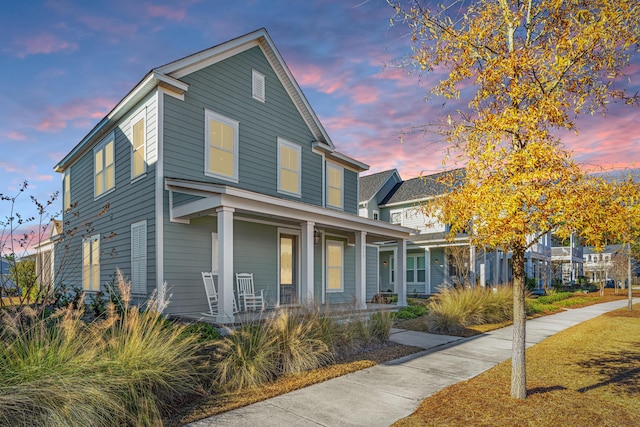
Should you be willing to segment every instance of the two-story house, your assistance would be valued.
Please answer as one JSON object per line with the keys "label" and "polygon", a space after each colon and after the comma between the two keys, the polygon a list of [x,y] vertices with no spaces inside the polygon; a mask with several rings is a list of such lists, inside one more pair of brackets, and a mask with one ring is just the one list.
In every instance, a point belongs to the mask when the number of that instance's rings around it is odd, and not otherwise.
{"label": "two-story house", "polygon": [[378,288],[378,252],[376,242],[391,241],[404,248],[410,231],[404,227],[358,216],[358,178],[369,166],[338,152],[266,31],[262,29],[151,70],[54,168],[63,175],[64,243],[57,246],[66,253],[58,280],[80,284],[87,293],[99,291],[118,267],[131,279],[133,294],[141,300],[166,283],[172,299],[165,312],[172,314],[205,312],[207,305],[200,272],[216,272],[219,297],[217,323],[234,322],[233,304],[235,272],[253,273],[256,288],[264,289],[269,307],[293,303],[322,304],[353,303],[361,309]]}
{"label": "two-story house", "polygon": [[[360,215],[409,228],[414,231],[407,245],[405,275],[395,273],[399,270],[396,260],[401,252],[394,242],[388,242],[380,247],[380,290],[396,292],[396,280],[405,279],[404,286],[409,294],[428,294],[437,293],[439,289],[457,284],[475,283],[481,286],[502,284],[512,281],[511,253],[498,249],[487,251],[471,246],[467,235],[458,235],[453,242],[447,239],[448,230],[446,225],[427,215],[422,208],[428,201],[448,191],[449,185],[456,185],[463,171],[459,170],[428,175],[403,181],[395,169],[360,177]],[[526,253],[526,269],[528,277],[536,278],[540,286],[550,283],[551,256],[549,235],[545,235],[531,246]]]}

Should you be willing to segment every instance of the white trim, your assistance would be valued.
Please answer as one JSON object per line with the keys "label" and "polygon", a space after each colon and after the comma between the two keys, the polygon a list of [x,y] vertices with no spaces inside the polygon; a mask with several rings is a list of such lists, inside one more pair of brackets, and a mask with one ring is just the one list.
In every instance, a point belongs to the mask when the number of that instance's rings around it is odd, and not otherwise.
{"label": "white trim", "polygon": [[156,113],[157,127],[156,131],[157,139],[157,159],[155,163],[155,171],[156,171],[154,192],[155,200],[155,245],[156,255],[155,259],[156,279],[156,289],[157,289],[160,307],[164,307],[165,303],[165,296],[163,291],[164,287],[164,213],[163,169],[164,161],[163,157],[164,119],[164,94],[168,92],[159,87],[156,97]]}
{"label": "white trim", "polygon": [[[100,291],[100,273],[101,268],[100,261],[100,233],[87,237],[82,240],[82,256],[81,275],[82,289],[86,292],[96,292]],[[97,265],[98,266],[97,279],[93,274],[93,264],[94,241],[97,246],[97,256],[98,260]],[[85,259],[89,256],[89,280],[88,287],[86,287],[87,283],[85,283]],[[88,243],[88,254],[85,252],[87,248]]]}
{"label": "white trim", "polygon": [[[147,157],[148,149],[148,122],[147,107],[145,105],[129,119],[128,128],[128,136],[130,143],[130,178],[132,182],[137,181],[146,175],[148,159]],[[133,127],[141,120],[143,120],[143,140],[142,144],[143,156],[143,171],[137,175],[134,175],[134,155],[135,151],[134,144],[134,136]]]}
{"label": "white trim", "polygon": [[265,75],[261,73],[254,69],[252,69],[252,98],[260,102],[265,103],[266,99],[266,80]]}
{"label": "white trim", "polygon": [[[345,268],[345,248],[344,241],[340,240],[327,239],[325,242],[326,263],[325,267],[326,273],[326,280],[325,287],[327,293],[340,293],[344,292],[345,278],[344,280]],[[341,261],[340,270],[341,274],[340,279],[341,279],[340,283],[341,287],[338,289],[330,289],[328,281],[329,281],[329,265],[328,254],[330,246],[339,247],[341,251],[342,260]]]}
{"label": "white trim", "polygon": [[[238,182],[239,173],[238,169],[239,163],[239,122],[235,120],[222,115],[207,109],[204,110],[205,120],[204,155],[204,173],[205,175],[236,183]],[[211,147],[211,142],[209,138],[210,134],[210,123],[212,120],[232,128],[234,133],[233,136],[233,175],[227,175],[220,173],[211,170],[211,166],[209,162],[210,156],[209,151]],[[228,151],[223,149],[223,151]]]}
{"label": "white trim", "polygon": [[219,252],[218,234],[217,232],[213,232],[211,233],[212,243],[212,253],[211,272],[217,275],[218,274],[219,266],[219,261],[218,250]]}
{"label": "white trim", "polygon": [[[344,209],[344,199],[345,195],[344,192],[345,188],[344,177],[344,168],[334,163],[330,162],[326,162],[327,176],[326,184],[327,194],[326,207],[342,210]],[[332,188],[336,189],[339,187],[331,187],[330,182],[329,176],[330,174],[329,170],[331,169],[336,171],[340,174],[341,184],[340,182],[341,187],[339,188],[340,192],[340,204],[338,205],[331,204],[329,200],[329,189]]]}
{"label": "white trim", "polygon": [[[277,137],[277,192],[283,194],[289,195],[297,197],[301,197],[302,188],[302,160],[301,151],[302,149],[300,145],[293,143],[281,137]],[[282,189],[281,172],[283,168],[281,160],[281,147],[285,147],[297,153],[297,164],[298,168],[297,173],[297,182],[298,192],[292,192]],[[292,169],[284,168],[285,170],[294,172]]]}
{"label": "white trim", "polygon": [[68,211],[71,207],[71,188],[70,181],[71,177],[70,176],[71,168],[69,168],[64,171],[62,175],[63,179],[63,211]]}
{"label": "white trim", "polygon": [[[115,131],[112,131],[98,144],[93,149],[93,172],[94,194],[94,201],[116,189],[116,154],[115,145],[116,147]],[[113,171],[113,186],[107,189],[106,170],[108,165],[106,163],[106,147],[110,142],[112,143]],[[103,187],[103,191],[98,195],[96,181],[97,183],[96,168],[96,155],[99,150],[103,152],[102,156],[103,158],[102,165]]]}

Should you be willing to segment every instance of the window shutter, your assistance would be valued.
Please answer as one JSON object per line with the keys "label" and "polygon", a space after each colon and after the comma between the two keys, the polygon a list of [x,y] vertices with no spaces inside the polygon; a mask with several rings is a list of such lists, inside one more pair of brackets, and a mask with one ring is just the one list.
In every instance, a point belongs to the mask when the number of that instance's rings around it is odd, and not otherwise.
{"label": "window shutter", "polygon": [[131,271],[132,293],[137,294],[147,294],[147,239],[146,220],[131,225]]}
{"label": "window shutter", "polygon": [[252,94],[253,98],[262,102],[265,102],[265,76],[254,70],[252,72]]}

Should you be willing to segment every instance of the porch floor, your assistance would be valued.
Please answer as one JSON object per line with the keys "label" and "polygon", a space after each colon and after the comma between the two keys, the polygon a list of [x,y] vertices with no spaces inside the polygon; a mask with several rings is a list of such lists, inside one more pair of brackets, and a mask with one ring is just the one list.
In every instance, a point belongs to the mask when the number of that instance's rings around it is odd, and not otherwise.
{"label": "porch floor", "polygon": [[[205,312],[194,312],[170,314],[168,318],[173,319],[193,322],[194,321],[202,322],[211,324],[217,327],[234,327],[263,321],[279,310],[284,309],[290,309],[303,308],[303,306],[289,306],[271,307],[261,311],[242,311],[235,314],[235,322],[222,324],[216,322],[215,318]],[[395,304],[383,304],[367,303],[365,309],[356,309],[350,304],[338,304],[324,305],[319,307],[320,312],[324,315],[334,317],[366,316],[377,312],[386,311],[394,312],[400,308]]]}

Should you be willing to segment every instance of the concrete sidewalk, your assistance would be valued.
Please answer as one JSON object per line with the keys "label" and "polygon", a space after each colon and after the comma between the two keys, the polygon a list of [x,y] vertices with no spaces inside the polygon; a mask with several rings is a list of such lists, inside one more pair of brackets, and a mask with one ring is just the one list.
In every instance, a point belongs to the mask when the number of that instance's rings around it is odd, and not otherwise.
{"label": "concrete sidewalk", "polygon": [[[450,385],[476,376],[503,361],[511,357],[512,327],[506,327],[477,336],[466,338],[392,329],[391,341],[421,347],[425,351],[320,383],[239,409],[189,424],[194,427],[221,426],[388,426],[396,421],[413,413],[423,399]],[[627,299],[567,311],[527,321],[527,348],[552,335],[579,323],[618,308],[626,307]]]}

